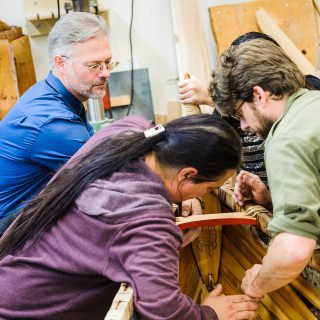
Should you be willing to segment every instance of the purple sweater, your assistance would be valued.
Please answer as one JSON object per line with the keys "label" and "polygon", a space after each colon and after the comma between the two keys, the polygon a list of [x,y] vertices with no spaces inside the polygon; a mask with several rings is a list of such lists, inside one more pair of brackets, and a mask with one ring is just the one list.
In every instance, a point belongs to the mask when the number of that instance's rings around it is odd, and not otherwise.
{"label": "purple sweater", "polygon": [[[136,312],[144,319],[173,319],[177,320],[206,319],[217,319],[215,312],[210,307],[201,307],[193,303],[191,299],[181,293],[177,280],[177,264],[183,235],[176,225],[168,195],[159,178],[141,161],[137,161],[134,165],[124,168],[106,180],[97,180],[78,197],[74,207],[47,232],[37,240],[29,242],[15,254],[6,256],[0,263],[0,319],[13,319],[20,318],[29,319],[66,320],[94,320],[103,319],[121,282],[128,282],[134,288],[134,304]],[[128,117],[102,130],[92,138],[78,153],[88,151],[102,138],[123,129],[133,126],[137,131],[148,127],[148,123],[137,117]]]}

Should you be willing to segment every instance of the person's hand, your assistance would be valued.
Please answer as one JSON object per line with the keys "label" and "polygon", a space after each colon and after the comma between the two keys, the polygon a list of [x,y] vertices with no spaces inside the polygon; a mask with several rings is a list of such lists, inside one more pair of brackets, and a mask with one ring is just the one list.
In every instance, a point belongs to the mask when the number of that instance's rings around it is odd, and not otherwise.
{"label": "person's hand", "polygon": [[234,295],[226,296],[220,295],[222,291],[222,285],[218,285],[212,292],[211,291],[202,304],[211,307],[215,311],[217,315],[219,320],[232,320],[251,319],[257,317],[257,312],[259,305],[260,300],[250,297],[246,295]]}
{"label": "person's hand", "polygon": [[184,104],[194,104],[198,105],[202,104],[205,105],[214,106],[214,104],[210,96],[209,95],[207,87],[203,84],[200,80],[193,76],[190,77],[192,78],[188,79],[180,80],[178,84],[180,97],[180,102]]}
{"label": "person's hand", "polygon": [[243,292],[251,297],[256,297],[254,298],[262,299],[265,293],[260,290],[259,289],[254,287],[254,281],[259,273],[262,266],[261,264],[254,264],[253,267],[247,270],[245,276],[242,280],[241,289]]}
{"label": "person's hand", "polygon": [[234,190],[234,194],[233,196],[236,202],[242,207],[246,198],[252,199],[258,204],[263,206],[271,211],[272,209],[272,204],[271,195],[265,184],[262,181],[259,176],[243,170],[237,176]]}
{"label": "person's hand", "polygon": [[[190,215],[198,215],[202,214],[202,210],[200,200],[195,198],[196,199],[187,200],[182,202],[182,209],[181,216],[186,217]],[[187,245],[193,241],[200,235],[201,230],[200,226],[199,228],[194,228],[186,230],[183,233],[183,242],[182,247],[186,246]]]}

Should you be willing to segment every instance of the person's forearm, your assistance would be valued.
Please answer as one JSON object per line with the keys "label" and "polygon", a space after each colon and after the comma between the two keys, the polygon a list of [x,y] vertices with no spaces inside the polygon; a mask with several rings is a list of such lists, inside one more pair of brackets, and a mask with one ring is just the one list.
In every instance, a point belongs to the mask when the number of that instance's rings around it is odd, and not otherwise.
{"label": "person's forearm", "polygon": [[294,280],[304,269],[311,257],[316,244],[315,240],[287,233],[281,233],[275,237],[270,246],[259,271],[248,286],[245,292],[250,295],[251,291],[254,296],[262,296],[267,293],[278,289]]}

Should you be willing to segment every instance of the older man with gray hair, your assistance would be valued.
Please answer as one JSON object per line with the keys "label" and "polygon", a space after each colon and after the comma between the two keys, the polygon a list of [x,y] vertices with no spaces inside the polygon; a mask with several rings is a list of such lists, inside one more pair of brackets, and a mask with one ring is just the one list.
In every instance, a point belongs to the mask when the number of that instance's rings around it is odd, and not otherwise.
{"label": "older man with gray hair", "polygon": [[107,29],[104,19],[91,13],[77,12],[72,12],[58,20],[49,34],[48,43],[49,58],[51,70],[45,80],[40,81],[30,88],[18,101],[0,123],[0,235],[4,232],[23,206],[25,202],[40,191],[53,175],[89,138],[94,132],[87,120],[83,102],[89,98],[100,99],[105,95],[107,81],[110,76],[110,72],[114,65],[107,35]]}

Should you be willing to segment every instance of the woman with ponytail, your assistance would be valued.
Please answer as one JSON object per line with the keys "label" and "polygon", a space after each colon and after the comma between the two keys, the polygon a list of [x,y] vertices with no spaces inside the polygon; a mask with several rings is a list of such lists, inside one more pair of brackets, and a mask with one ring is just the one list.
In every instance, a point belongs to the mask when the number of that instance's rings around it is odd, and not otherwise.
{"label": "woman with ponytail", "polygon": [[143,319],[244,319],[255,317],[258,302],[245,295],[218,296],[221,291],[220,286],[210,294],[201,306],[194,303],[191,299],[180,293],[177,278],[177,266],[179,251],[182,241],[182,233],[175,224],[175,218],[172,212],[172,202],[178,202],[204,195],[209,190],[220,186],[239,167],[241,158],[240,143],[235,131],[221,119],[216,119],[209,115],[195,115],[175,120],[165,125],[151,128],[145,119],[138,117],[123,118],[93,136],[47,185],[43,191],[26,205],[17,219],[6,232],[0,242],[0,319],[39,319],[88,320],[103,319],[121,282],[127,282],[134,290],[134,305],[136,313]]}

